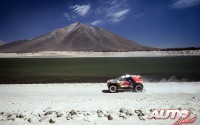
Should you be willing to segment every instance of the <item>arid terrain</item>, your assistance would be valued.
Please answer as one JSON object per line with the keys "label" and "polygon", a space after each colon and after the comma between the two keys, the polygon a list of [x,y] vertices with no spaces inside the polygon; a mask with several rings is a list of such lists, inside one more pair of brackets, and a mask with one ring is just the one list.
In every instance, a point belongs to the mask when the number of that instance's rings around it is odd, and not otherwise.
{"label": "arid terrain", "polygon": [[63,28],[56,29],[50,32],[30,40],[20,40],[5,44],[6,45],[0,46],[0,52],[6,53],[5,52],[11,53],[9,52],[18,53],[31,53],[45,51],[96,51],[105,52],[110,51],[108,52],[119,51],[130,51],[153,50],[156,48],[147,47],[122,37],[114,33],[108,31],[101,28],[90,26],[77,22]]}
{"label": "arid terrain", "polygon": [[200,0],[150,0],[118,0],[0,0],[0,109],[0,125],[200,125]]}
{"label": "arid terrain", "polygon": [[91,84],[93,83],[71,84],[31,84],[9,85],[0,85],[0,125],[21,125],[34,124],[32,125],[55,124],[61,125],[68,124],[89,124],[93,125],[108,124],[118,125],[125,124],[129,125],[138,124],[142,125],[157,124],[155,125],[171,124],[175,121],[174,119],[158,120],[154,119],[150,120],[146,118],[152,109],[185,109],[190,110],[191,115],[197,115],[197,120],[191,125],[196,125],[200,122],[199,118],[200,112],[200,82],[182,82],[178,83],[174,82],[162,82],[160,83],[144,83],[145,89],[143,93],[137,93],[130,91],[121,91],[118,93],[108,93],[106,83],[99,83]]}

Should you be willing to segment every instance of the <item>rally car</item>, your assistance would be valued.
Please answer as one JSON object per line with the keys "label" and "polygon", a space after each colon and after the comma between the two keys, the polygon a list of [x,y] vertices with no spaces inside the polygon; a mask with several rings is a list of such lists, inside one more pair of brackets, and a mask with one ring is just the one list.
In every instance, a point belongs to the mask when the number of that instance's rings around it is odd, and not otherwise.
{"label": "rally car", "polygon": [[118,92],[119,89],[131,89],[137,92],[142,92],[143,90],[143,82],[140,75],[127,75],[129,74],[125,75],[119,77],[115,79],[111,79],[107,81],[107,85],[110,92],[113,93]]}

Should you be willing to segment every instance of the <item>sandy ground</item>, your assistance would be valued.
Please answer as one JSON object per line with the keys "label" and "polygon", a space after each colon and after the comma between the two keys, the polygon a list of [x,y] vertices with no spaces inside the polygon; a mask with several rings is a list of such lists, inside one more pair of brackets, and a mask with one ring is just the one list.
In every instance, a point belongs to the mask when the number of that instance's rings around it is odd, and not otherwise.
{"label": "sandy ground", "polygon": [[[174,119],[160,120],[149,120],[147,117],[151,109],[178,109],[178,108],[190,110],[192,114],[197,114],[197,120],[191,125],[196,125],[200,123],[200,118],[199,120],[200,112],[200,82],[177,83],[173,82],[166,82],[164,83],[144,83],[145,89],[143,93],[137,93],[130,91],[121,91],[118,93],[108,93],[106,83],[97,83],[93,84],[89,83],[75,84],[32,84],[10,85],[0,85],[0,125],[25,125],[31,124],[35,125],[54,124],[62,125],[67,124],[73,125],[74,124],[81,124],[85,125],[91,124],[100,125],[106,124],[119,125],[123,124],[134,125],[150,125],[157,124],[155,125],[171,124],[175,121]],[[49,123],[54,122],[56,123]]]}
{"label": "sandy ground", "polygon": [[143,57],[166,56],[195,56],[200,55],[200,50],[185,50],[183,51],[139,51],[121,52],[84,52],[78,51],[80,52],[72,51],[47,51],[35,53],[0,53],[0,58],[9,58],[16,57],[20,58],[31,57],[39,57],[46,58],[44,57],[62,58],[79,57]]}

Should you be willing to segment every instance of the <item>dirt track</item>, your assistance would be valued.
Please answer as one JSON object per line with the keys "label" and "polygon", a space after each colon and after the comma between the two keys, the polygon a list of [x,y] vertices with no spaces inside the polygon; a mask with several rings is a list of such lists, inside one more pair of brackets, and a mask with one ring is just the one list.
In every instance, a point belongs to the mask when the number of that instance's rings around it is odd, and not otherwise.
{"label": "dirt track", "polygon": [[[85,83],[81,84],[40,84],[38,85],[34,84],[24,85],[26,84],[18,85],[0,85],[0,111],[5,113],[0,115],[0,124],[3,125],[10,124],[14,124],[19,125],[28,124],[28,118],[32,119],[31,124],[49,124],[49,120],[52,119],[58,124],[63,124],[67,123],[72,124],[170,124],[175,120],[147,120],[146,118],[151,109],[172,108],[176,108],[189,109],[195,114],[199,117],[200,105],[199,103],[200,99],[200,83],[144,83],[145,91],[142,93],[136,93],[129,91],[124,91],[117,93],[108,93],[106,84],[102,83],[96,84]],[[123,107],[134,114],[131,116],[126,116],[126,119],[120,116],[122,113],[120,111]],[[75,110],[78,114],[73,117],[73,119],[67,120],[68,114],[71,110]],[[143,120],[140,119],[135,112],[136,110],[140,110],[144,113]],[[108,120],[104,115],[108,112],[113,118],[112,120]],[[103,117],[99,117],[98,110],[100,110],[104,113]],[[56,115],[56,112],[60,112],[64,115],[58,118]],[[17,118],[16,113],[22,114],[25,117],[21,118]],[[8,116],[11,113],[16,120],[10,120]],[[46,116],[44,114],[49,111],[53,113]],[[88,116],[83,114],[86,112],[90,114]],[[199,118],[198,118],[196,123],[200,122]],[[43,118],[45,120],[40,120]]]}

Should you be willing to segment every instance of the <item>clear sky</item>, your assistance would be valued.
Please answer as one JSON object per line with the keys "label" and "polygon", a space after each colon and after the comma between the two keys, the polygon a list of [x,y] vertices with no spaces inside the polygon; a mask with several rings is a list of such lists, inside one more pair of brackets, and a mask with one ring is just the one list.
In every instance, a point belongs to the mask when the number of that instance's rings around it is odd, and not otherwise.
{"label": "clear sky", "polygon": [[90,25],[101,27],[131,40],[147,46],[162,47],[188,47],[192,46],[196,47],[200,47],[200,0],[0,0],[0,40],[10,42],[22,39],[31,39],[38,36],[58,28],[65,27],[70,24],[76,22],[81,22]]}

